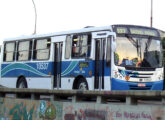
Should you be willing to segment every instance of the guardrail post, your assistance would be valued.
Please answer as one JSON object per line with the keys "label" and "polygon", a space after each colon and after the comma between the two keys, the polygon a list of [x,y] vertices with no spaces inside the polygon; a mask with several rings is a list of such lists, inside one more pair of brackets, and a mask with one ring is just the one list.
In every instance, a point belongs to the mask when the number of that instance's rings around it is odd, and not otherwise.
{"label": "guardrail post", "polygon": [[76,97],[78,96],[72,96],[72,103],[76,103],[76,102],[80,100]]}
{"label": "guardrail post", "polygon": [[40,99],[40,95],[37,95],[33,93],[31,95],[31,100],[36,100]]}
{"label": "guardrail post", "polygon": [[136,105],[137,104],[137,100],[136,99],[129,96],[127,96],[126,99],[126,105]]}
{"label": "guardrail post", "polygon": [[0,97],[5,97],[5,93],[0,93]]}
{"label": "guardrail post", "polygon": [[101,96],[97,96],[96,103],[101,104],[101,103],[105,103],[105,99]]}
{"label": "guardrail post", "polygon": [[50,100],[53,101],[58,101],[59,99],[59,97],[53,94],[53,95],[50,96]]}
{"label": "guardrail post", "polygon": [[163,96],[162,100],[162,104],[165,105],[165,98]]}
{"label": "guardrail post", "polygon": [[101,96],[97,96],[97,98],[96,103],[100,104],[102,101],[102,97]]}
{"label": "guardrail post", "polygon": [[35,94],[31,94],[31,100],[35,100]]}

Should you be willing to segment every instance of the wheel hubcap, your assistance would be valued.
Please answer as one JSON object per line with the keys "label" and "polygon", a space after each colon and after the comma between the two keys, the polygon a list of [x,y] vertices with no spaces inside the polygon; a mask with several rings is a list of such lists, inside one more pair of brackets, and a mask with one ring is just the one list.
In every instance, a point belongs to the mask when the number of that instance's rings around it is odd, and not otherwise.
{"label": "wheel hubcap", "polygon": [[19,86],[19,88],[25,88],[25,86],[23,82],[21,82]]}
{"label": "wheel hubcap", "polygon": [[80,83],[79,88],[81,90],[87,90],[87,85],[83,82],[84,83]]}

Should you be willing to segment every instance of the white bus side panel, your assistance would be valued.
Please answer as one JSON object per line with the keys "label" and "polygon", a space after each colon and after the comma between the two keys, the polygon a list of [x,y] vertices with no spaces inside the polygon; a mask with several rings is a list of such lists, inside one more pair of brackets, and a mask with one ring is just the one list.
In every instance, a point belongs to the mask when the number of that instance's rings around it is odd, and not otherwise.
{"label": "white bus side panel", "polygon": [[90,90],[94,90],[94,77],[90,77],[92,78],[86,78],[86,80],[88,84],[88,89]]}
{"label": "white bus side panel", "polygon": [[73,85],[74,78],[61,78],[61,89],[72,89]]}
{"label": "white bus side panel", "polygon": [[52,84],[51,77],[45,77],[37,78],[39,77],[35,78],[27,78],[28,89],[29,88],[33,88],[46,89],[52,89]]}
{"label": "white bus side panel", "polygon": [[[28,88],[32,88],[45,89],[51,89],[52,88],[52,84],[50,83],[52,83],[51,78],[46,78],[40,77],[42,78],[26,78],[27,83],[28,87]],[[9,77],[4,77],[6,78],[1,78],[1,85],[5,87],[14,88],[16,88],[17,78]]]}
{"label": "white bus side panel", "polygon": [[17,88],[16,87],[17,78],[9,77],[7,77],[3,78],[2,76],[1,81],[1,85],[5,87],[13,88]]}
{"label": "white bus side panel", "polygon": [[105,78],[104,76],[104,90],[108,90],[107,91],[111,90],[111,83],[110,76],[106,76]]}
{"label": "white bus side panel", "polygon": [[[61,85],[62,86],[61,89],[70,89],[71,90],[73,86],[73,83],[75,78],[61,78],[61,82],[62,80]],[[91,78],[86,78],[88,85],[89,90],[94,90],[94,81],[93,77]]]}

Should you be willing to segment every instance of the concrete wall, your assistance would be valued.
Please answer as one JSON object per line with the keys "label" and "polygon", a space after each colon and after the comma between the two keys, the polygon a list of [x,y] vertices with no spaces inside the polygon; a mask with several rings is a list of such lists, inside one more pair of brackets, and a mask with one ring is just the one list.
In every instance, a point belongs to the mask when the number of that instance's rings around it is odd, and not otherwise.
{"label": "concrete wall", "polygon": [[28,100],[18,99],[4,98],[0,98],[0,120],[165,120],[165,109],[164,105],[135,105],[115,104],[107,104],[87,103],[79,103],[65,102],[61,102],[53,101],[53,102],[41,100]]}

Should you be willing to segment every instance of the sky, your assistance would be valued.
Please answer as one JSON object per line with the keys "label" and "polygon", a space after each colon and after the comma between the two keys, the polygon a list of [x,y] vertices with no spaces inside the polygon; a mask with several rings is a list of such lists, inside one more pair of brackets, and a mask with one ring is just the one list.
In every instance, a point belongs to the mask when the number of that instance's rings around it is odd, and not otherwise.
{"label": "sky", "polygon": [[[116,24],[130,24],[135,25],[150,26],[151,6],[151,0],[34,0],[36,5],[37,13],[37,34],[42,34],[56,32],[78,29],[83,28],[87,26],[95,26],[99,27],[102,26],[106,26]],[[34,27],[35,15],[32,0],[0,0],[0,45],[3,39],[8,38],[17,37],[27,35],[32,35],[34,31]],[[153,0],[153,27],[160,29],[165,31],[165,0]]]}

